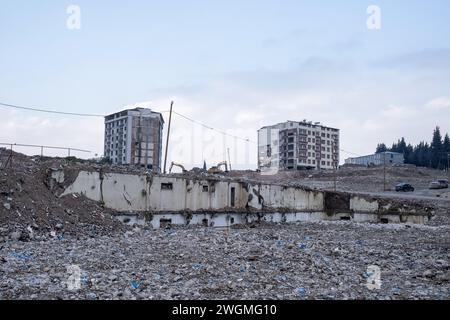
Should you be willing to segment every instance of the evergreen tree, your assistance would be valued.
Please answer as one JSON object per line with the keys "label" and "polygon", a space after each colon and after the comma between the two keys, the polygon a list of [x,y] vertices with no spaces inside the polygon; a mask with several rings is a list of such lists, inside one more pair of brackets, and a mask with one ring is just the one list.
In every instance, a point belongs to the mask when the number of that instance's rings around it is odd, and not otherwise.
{"label": "evergreen tree", "polygon": [[436,127],[435,131],[434,129],[433,137],[431,145],[431,155],[430,153],[431,159],[431,167],[434,168],[441,168],[442,166],[443,145],[442,138],[439,127]]}
{"label": "evergreen tree", "polygon": [[378,144],[376,149],[376,153],[381,153],[387,151],[387,148],[385,144],[383,143],[379,143],[381,144]]}
{"label": "evergreen tree", "polygon": [[406,144],[404,136],[395,143],[393,143],[391,148],[387,148],[384,143],[379,143],[377,146],[376,153],[387,151],[402,153],[405,159],[405,163],[423,167],[430,167],[439,169],[448,168],[448,157],[450,153],[450,138],[447,132],[443,140],[439,127],[436,127],[433,133],[433,138],[431,144],[422,141],[417,145]]}
{"label": "evergreen tree", "polygon": [[449,165],[450,149],[450,138],[448,134],[448,132],[445,136],[443,144],[443,150],[445,158],[444,164],[447,169],[448,169]]}

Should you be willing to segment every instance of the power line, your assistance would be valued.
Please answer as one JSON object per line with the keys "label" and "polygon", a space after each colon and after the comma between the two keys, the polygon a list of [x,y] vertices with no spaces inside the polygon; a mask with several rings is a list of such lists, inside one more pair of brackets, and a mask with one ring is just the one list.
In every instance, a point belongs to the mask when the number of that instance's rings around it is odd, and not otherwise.
{"label": "power line", "polygon": [[57,114],[68,115],[75,116],[96,117],[105,117],[104,115],[94,114],[78,113],[66,112],[51,110],[42,109],[31,107],[27,107],[14,105],[3,103],[0,102],[0,106],[1,106],[18,109],[31,111],[48,113]]}
{"label": "power line", "polygon": [[7,146],[29,147],[42,148],[49,149],[68,150],[81,152],[88,153],[92,153],[91,151],[87,150],[80,149],[76,148],[68,147],[60,147],[43,145],[25,144],[10,143],[6,143],[2,142],[0,145]]}
{"label": "power line", "polygon": [[[18,109],[37,112],[41,112],[55,114],[68,115],[73,116],[96,117],[100,117],[104,118],[106,115],[95,114],[81,113],[65,112],[39,108],[33,107],[27,107],[15,105],[8,104],[0,102],[0,106]],[[247,138],[243,138],[238,136],[227,133],[221,130],[215,128],[196,120],[175,111],[173,113],[189,121],[199,125],[209,130],[215,131],[223,135],[231,137],[240,140],[256,144],[258,143]],[[341,149],[342,152],[357,156],[361,155]],[[166,110],[158,113],[166,113],[170,111]]]}
{"label": "power line", "polygon": [[351,152],[347,151],[343,149],[338,149],[341,151],[348,154],[356,156],[361,157],[361,155]]}
{"label": "power line", "polygon": [[250,142],[255,144],[257,143],[247,138],[243,138],[235,135],[229,134],[221,130],[214,128],[199,121],[193,119],[189,117],[175,111],[173,111],[173,113],[189,121],[199,125],[209,130],[215,131],[223,135],[231,137],[237,139],[247,142]]}

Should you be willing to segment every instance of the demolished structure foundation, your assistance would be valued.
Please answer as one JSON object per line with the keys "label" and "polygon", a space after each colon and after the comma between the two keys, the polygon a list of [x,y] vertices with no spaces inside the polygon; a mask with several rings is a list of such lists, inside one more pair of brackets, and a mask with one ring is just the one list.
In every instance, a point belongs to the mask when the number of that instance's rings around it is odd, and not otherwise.
{"label": "demolished structure foundation", "polygon": [[[426,223],[433,214],[433,209],[413,202],[399,203],[390,198],[373,197],[366,195],[318,190],[297,186],[267,184],[212,175],[200,175],[192,176],[179,174],[171,175],[154,175],[81,170],[76,174],[65,174],[63,170],[53,170],[49,175],[50,184],[60,196],[80,194],[92,200],[103,203],[105,207],[121,212],[118,217],[125,222],[150,225],[154,228],[164,227],[169,224],[182,225],[199,225],[225,227],[237,224],[249,224],[257,222],[285,222],[335,220],[351,220],[357,222],[407,223]],[[73,181],[63,178],[69,175]]]}

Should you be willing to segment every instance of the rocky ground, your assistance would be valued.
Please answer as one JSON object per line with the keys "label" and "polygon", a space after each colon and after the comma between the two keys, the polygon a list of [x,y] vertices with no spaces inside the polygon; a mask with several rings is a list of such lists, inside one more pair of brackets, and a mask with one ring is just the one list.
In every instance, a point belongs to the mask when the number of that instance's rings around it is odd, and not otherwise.
{"label": "rocky ground", "polygon": [[[283,225],[263,225],[253,228],[218,229],[210,228],[180,228],[161,230],[145,230],[137,229],[120,234],[81,240],[69,237],[63,239],[38,242],[25,242],[9,241],[0,245],[0,299],[450,299],[450,226],[419,226],[360,224],[349,222],[320,222]],[[381,273],[381,289],[369,290],[366,286],[370,273],[369,265],[379,266]],[[80,289],[70,291],[67,286],[74,269],[66,269],[74,264],[80,268]]]}
{"label": "rocky ground", "polygon": [[[258,173],[254,171],[234,171],[226,174],[227,176],[240,177],[262,181],[270,183],[297,184],[319,189],[334,190],[335,184],[337,190],[355,192],[380,192],[384,191],[384,168],[381,166],[376,167],[342,166],[337,172],[331,171],[281,171],[273,175],[267,175]],[[450,198],[450,193],[449,189],[441,190],[429,190],[429,186],[430,182],[440,179],[450,179],[450,173],[446,171],[418,167],[411,165],[386,166],[386,188],[389,190],[394,190],[395,185],[403,182],[412,184],[419,193],[423,191],[423,195],[428,195],[435,196],[439,194],[443,198]]]}
{"label": "rocky ground", "polygon": [[[0,149],[0,299],[450,299],[450,203],[443,192],[440,197],[424,199],[437,208],[435,217],[425,226],[359,224],[351,222],[331,222],[272,225],[223,229],[189,227],[158,230],[136,229],[124,225],[113,216],[117,213],[79,195],[57,197],[48,179],[51,172],[65,167],[69,183],[71,170],[91,168],[125,172],[136,169],[104,165],[73,159],[30,157],[15,152],[10,162],[8,152]],[[239,178],[286,184],[298,184],[327,189],[333,186],[333,172],[294,172],[265,177],[250,171],[233,172],[225,175]],[[380,168],[349,168],[339,171],[337,188],[352,191],[372,192],[380,189]],[[443,176],[441,171],[407,167],[387,169],[388,184],[406,180],[425,190],[430,180]],[[371,272],[368,267],[373,265],[381,268],[381,289],[369,290],[366,286]],[[79,290],[68,289],[69,279],[72,285],[80,284]]]}

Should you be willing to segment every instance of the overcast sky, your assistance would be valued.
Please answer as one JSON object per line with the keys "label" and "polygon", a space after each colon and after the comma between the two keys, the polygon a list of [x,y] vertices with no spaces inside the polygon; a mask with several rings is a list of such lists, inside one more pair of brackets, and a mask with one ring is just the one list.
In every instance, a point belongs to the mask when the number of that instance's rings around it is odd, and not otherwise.
{"label": "overcast sky", "polygon": [[[230,148],[232,161],[238,167],[256,168],[256,131],[262,126],[284,121],[306,119],[341,129],[341,148],[356,154],[373,153],[378,142],[390,143],[403,136],[412,143],[431,139],[432,131],[437,124],[445,132],[450,132],[450,2],[446,0],[346,1],[210,1],[49,1],[0,0],[0,102],[62,111],[103,114],[113,113],[128,105],[148,106],[157,111],[167,111],[173,98],[176,111],[216,128],[244,138],[250,138],[251,142],[236,141],[174,116],[172,141],[169,159],[191,166],[200,166],[204,158],[209,165],[225,159],[226,148]],[[99,155],[103,153],[103,119],[61,116],[0,108],[0,142],[10,142],[67,146],[91,150]],[[367,29],[367,7],[377,5],[381,11],[381,30]],[[70,30],[66,21],[73,16],[66,11],[71,4],[81,8],[81,29]],[[341,161],[352,155],[341,152]]]}

